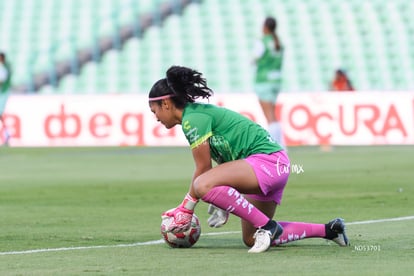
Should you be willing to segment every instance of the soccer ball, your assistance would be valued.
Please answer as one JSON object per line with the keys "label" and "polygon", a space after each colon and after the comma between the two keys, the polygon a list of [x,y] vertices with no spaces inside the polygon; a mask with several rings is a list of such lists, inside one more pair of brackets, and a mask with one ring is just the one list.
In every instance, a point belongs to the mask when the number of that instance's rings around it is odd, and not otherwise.
{"label": "soccer ball", "polygon": [[197,216],[193,214],[192,220],[190,228],[186,231],[177,233],[167,232],[166,230],[173,219],[172,217],[163,218],[161,225],[161,233],[164,240],[170,247],[175,248],[189,248],[193,246],[198,240],[200,236],[201,232],[201,228],[199,220]]}

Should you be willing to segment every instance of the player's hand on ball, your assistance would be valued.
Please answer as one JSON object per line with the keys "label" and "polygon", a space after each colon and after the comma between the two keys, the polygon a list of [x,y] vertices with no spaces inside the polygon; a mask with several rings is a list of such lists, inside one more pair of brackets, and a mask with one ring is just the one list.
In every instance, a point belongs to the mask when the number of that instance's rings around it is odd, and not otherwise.
{"label": "player's hand on ball", "polygon": [[208,212],[211,216],[209,217],[207,221],[209,226],[212,227],[217,228],[222,226],[227,222],[229,215],[229,213],[224,210],[217,207],[212,204],[210,204],[208,208]]}
{"label": "player's hand on ball", "polygon": [[193,215],[194,211],[193,210],[189,210],[181,206],[178,207],[173,209],[171,209],[167,211],[162,214],[162,218],[171,217],[173,218],[173,220],[166,230],[168,232],[177,233],[186,231],[190,228]]}

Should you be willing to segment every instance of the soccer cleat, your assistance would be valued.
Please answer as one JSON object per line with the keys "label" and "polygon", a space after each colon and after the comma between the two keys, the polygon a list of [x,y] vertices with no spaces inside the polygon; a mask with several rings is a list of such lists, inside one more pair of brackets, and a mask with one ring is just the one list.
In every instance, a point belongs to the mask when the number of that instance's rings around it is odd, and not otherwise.
{"label": "soccer cleat", "polygon": [[270,246],[273,240],[277,239],[283,232],[283,227],[275,221],[272,220],[262,228],[258,228],[255,234],[254,235],[255,242],[254,244],[248,252],[251,253],[260,253],[266,251]]}
{"label": "soccer cleat", "polygon": [[326,237],[325,238],[333,241],[339,245],[344,247],[346,246],[350,246],[349,241],[345,233],[345,224],[343,219],[341,218],[336,218],[325,224],[326,233]]}

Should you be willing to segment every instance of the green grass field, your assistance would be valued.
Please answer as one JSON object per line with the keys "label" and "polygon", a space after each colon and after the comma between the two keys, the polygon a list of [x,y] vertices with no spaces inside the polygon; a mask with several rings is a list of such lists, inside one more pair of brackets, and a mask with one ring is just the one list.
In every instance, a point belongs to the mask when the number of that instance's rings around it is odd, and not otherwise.
{"label": "green grass field", "polygon": [[171,249],[160,241],[160,213],[178,205],[187,191],[194,166],[189,148],[155,148],[0,148],[0,275],[254,275],[407,275],[412,273],[414,256],[414,147],[402,146],[372,147],[336,147],[330,152],[323,152],[317,147],[300,147],[288,149],[291,162],[303,168],[303,172],[291,175],[282,204],[277,210],[276,219],[325,223],[336,217],[343,217],[348,224],[347,229],[351,244],[350,248],[341,248],[322,239],[311,239],[295,242],[271,249],[263,254],[247,254],[247,248],[242,244],[238,217],[232,216],[225,227],[211,230],[206,223],[207,203],[197,205],[196,213],[201,220],[203,234],[196,245],[189,249]]}

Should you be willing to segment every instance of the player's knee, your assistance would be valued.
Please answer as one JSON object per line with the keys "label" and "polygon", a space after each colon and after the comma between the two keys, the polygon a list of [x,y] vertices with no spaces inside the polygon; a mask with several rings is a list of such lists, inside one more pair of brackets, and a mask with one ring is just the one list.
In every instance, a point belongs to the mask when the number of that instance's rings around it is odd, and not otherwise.
{"label": "player's knee", "polygon": [[251,224],[246,222],[247,221],[243,221],[242,224],[242,235],[243,243],[248,247],[252,247],[254,244],[255,243],[254,234],[256,232],[256,228],[252,225]]}
{"label": "player's knee", "polygon": [[199,198],[201,198],[206,194],[207,194],[210,189],[206,177],[203,177],[203,175],[200,175],[194,180],[193,185],[194,191]]}
{"label": "player's knee", "polygon": [[244,243],[247,247],[251,247],[253,246],[255,241],[253,237],[251,236],[249,237],[243,237],[243,241]]}

